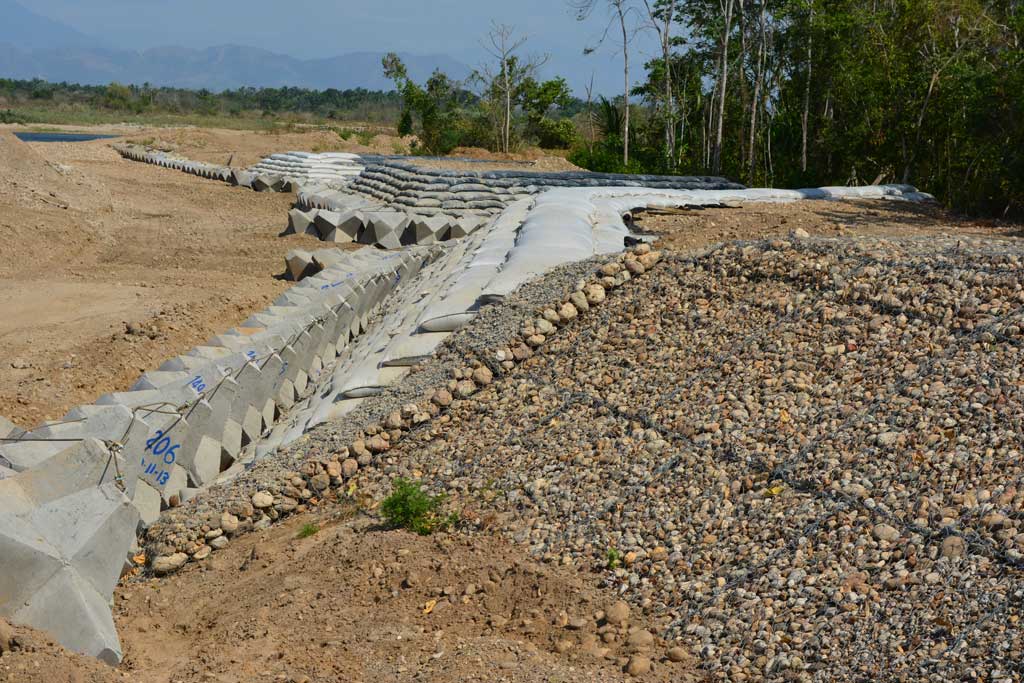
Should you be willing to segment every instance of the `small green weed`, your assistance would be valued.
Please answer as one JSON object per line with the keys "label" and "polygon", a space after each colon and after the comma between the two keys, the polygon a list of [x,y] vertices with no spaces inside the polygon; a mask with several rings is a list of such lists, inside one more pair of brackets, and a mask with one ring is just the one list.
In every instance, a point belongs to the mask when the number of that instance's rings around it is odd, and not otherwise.
{"label": "small green weed", "polygon": [[308,538],[316,534],[320,531],[320,527],[314,523],[307,523],[302,526],[297,536],[299,539],[303,539]]}
{"label": "small green weed", "polygon": [[621,553],[616,548],[609,548],[606,553],[606,568],[610,570],[616,569],[621,565],[622,559]]}
{"label": "small green weed", "polygon": [[446,515],[440,511],[446,497],[442,495],[432,496],[423,491],[419,482],[411,482],[402,478],[397,478],[392,482],[393,493],[381,503],[380,511],[390,525],[409,530],[421,535],[429,535],[436,531],[446,530],[458,522],[458,516],[454,513]]}

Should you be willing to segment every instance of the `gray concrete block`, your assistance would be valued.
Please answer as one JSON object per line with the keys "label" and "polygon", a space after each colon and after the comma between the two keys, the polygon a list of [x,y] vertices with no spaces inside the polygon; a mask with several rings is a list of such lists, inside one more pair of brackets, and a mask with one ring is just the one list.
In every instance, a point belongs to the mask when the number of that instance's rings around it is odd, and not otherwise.
{"label": "gray concrete block", "polygon": [[451,226],[451,222],[449,218],[440,214],[439,216],[428,216],[415,219],[411,222],[415,234],[414,243],[422,245],[427,245],[446,240],[448,236]]}
{"label": "gray concrete block", "polygon": [[0,417],[0,439],[7,439],[16,438],[21,435],[26,431],[20,428],[12,422],[1,416]]}
{"label": "gray concrete block", "polygon": [[[32,441],[26,440],[15,442],[4,442],[0,447],[0,463],[13,470],[19,472],[29,470],[42,464],[56,455],[70,444],[59,442]],[[29,440],[32,436],[28,434],[24,437]]]}
{"label": "gray concrete block", "polygon": [[292,280],[297,282],[318,271],[313,262],[313,255],[309,252],[299,249],[290,251],[285,258],[287,270]]}
{"label": "gray concrete block", "polygon": [[110,611],[113,590],[120,576],[123,560],[135,537],[139,516],[127,497],[117,487],[117,483],[103,473],[109,466],[110,455],[99,441],[91,440],[63,452],[35,471],[0,481],[0,558],[4,564],[0,576],[0,617],[48,631],[66,648],[99,658],[114,666],[121,660],[121,649]]}
{"label": "gray concrete block", "polygon": [[148,526],[152,524],[158,520],[160,516],[162,507],[161,493],[147,483],[140,481],[137,486],[132,501],[140,516],[141,521],[143,525]]}
{"label": "gray concrete block", "polygon": [[255,176],[247,171],[236,169],[232,171],[231,178],[231,183],[234,185],[244,187],[251,187],[255,179]]}
{"label": "gray concrete block", "polygon": [[339,243],[356,241],[364,225],[364,218],[361,212],[353,210],[333,211],[322,211],[318,216],[316,224],[322,239]]}
{"label": "gray concrete block", "polygon": [[411,220],[406,213],[390,211],[386,212],[366,213],[366,227],[359,238],[359,242],[365,244],[381,244],[382,240],[400,244],[400,237]]}
{"label": "gray concrete block", "polygon": [[313,252],[313,263],[318,266],[320,271],[344,261],[346,257],[346,253],[338,249],[321,249]]}
{"label": "gray concrete block", "polygon": [[296,208],[289,210],[289,219],[284,235],[295,234],[301,235],[306,234],[318,235],[314,222],[319,212],[316,210],[306,211]]}
{"label": "gray concrete block", "polygon": [[474,216],[464,216],[452,223],[450,234],[450,239],[457,239],[465,237],[471,234],[488,222],[485,218]]}
{"label": "gray concrete block", "polygon": [[273,187],[276,179],[272,177],[264,175],[259,175],[252,179],[251,184],[252,189],[257,192],[268,192],[273,191]]}

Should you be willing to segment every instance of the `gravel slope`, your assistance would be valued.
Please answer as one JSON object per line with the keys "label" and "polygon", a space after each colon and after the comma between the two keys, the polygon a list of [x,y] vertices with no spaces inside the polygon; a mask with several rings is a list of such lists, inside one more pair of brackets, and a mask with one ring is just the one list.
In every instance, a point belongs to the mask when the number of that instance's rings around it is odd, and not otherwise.
{"label": "gravel slope", "polygon": [[[421,474],[527,546],[533,556],[601,571],[609,584],[662,620],[665,635],[683,641],[717,680],[1018,680],[1024,648],[1021,629],[1024,501],[1021,419],[1022,250],[1013,243],[991,240],[855,238],[737,243],[694,257],[671,257],[653,272],[611,294],[611,301],[549,341],[538,355],[471,400],[454,405],[447,418],[389,450],[383,469],[360,470],[360,489],[383,493],[391,476]],[[606,570],[611,548],[622,566]]]}

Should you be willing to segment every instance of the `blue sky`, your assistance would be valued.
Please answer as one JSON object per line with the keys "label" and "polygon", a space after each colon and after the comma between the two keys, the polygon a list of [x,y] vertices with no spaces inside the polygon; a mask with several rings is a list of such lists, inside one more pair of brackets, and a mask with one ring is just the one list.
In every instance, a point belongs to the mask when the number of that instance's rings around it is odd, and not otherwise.
{"label": "blue sky", "polygon": [[[595,55],[583,56],[583,47],[594,44],[604,30],[606,15],[600,12],[582,24],[563,0],[286,0],[21,0],[33,10],[103,40],[112,47],[138,49],[169,45],[200,48],[224,44],[253,45],[303,58],[331,56],[356,51],[405,51],[422,54],[445,53],[475,67],[484,57],[480,44],[492,21],[510,24],[529,37],[525,51],[551,55],[546,74],[565,74],[579,94],[593,72],[598,91],[612,93],[621,90],[621,57],[616,48],[606,44]],[[636,40],[633,72],[639,78],[645,56],[656,54],[657,46],[654,36],[641,34]]]}

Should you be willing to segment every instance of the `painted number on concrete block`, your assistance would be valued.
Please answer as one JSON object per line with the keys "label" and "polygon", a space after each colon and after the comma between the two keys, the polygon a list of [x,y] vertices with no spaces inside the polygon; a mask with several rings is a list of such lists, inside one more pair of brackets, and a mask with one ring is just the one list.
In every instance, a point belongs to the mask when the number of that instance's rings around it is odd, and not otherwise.
{"label": "painted number on concrete block", "polygon": [[201,393],[206,390],[207,386],[203,380],[202,376],[197,376],[189,382],[188,386],[192,387],[197,393]]}
{"label": "painted number on concrete block", "polygon": [[146,442],[146,452],[150,452],[159,459],[162,463],[158,461],[150,462],[145,455],[142,459],[141,464],[145,474],[154,476],[158,485],[164,485],[168,483],[171,471],[163,469],[162,465],[168,467],[174,464],[180,444],[173,443],[163,430],[157,430],[156,434]]}

